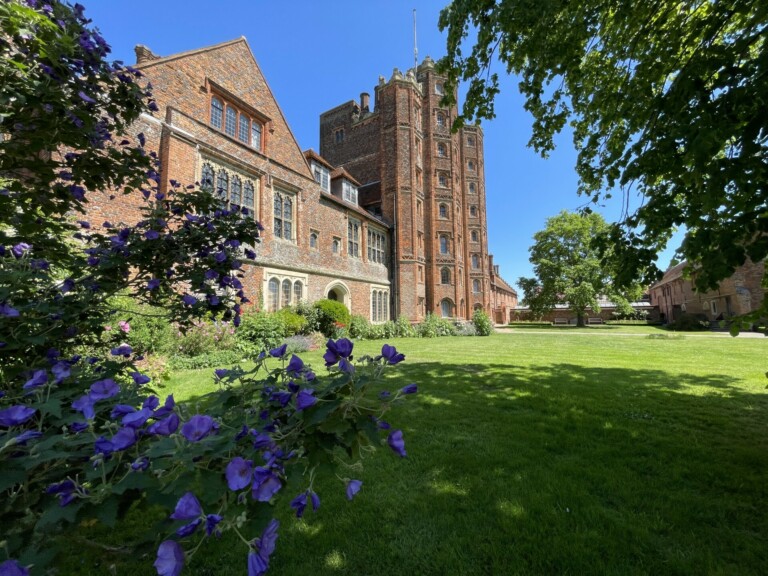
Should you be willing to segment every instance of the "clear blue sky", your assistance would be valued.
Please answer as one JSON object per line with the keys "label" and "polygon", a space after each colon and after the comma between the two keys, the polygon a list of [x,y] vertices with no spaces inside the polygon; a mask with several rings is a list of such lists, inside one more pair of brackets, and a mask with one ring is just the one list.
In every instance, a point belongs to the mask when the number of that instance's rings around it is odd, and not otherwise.
{"label": "clear blue sky", "polygon": [[[346,101],[358,99],[361,92],[372,93],[380,74],[389,79],[395,67],[403,71],[413,66],[413,8],[417,9],[417,41],[419,61],[428,55],[435,59],[445,55],[445,34],[437,31],[438,12],[449,0],[334,0],[330,1],[310,0],[276,1],[272,0],[79,0],[111,46],[113,58],[131,64],[135,62],[133,47],[142,43],[159,55],[164,56],[245,36],[302,149],[319,149],[319,114]],[[585,202],[576,194],[575,153],[569,135],[559,136],[557,149],[545,161],[526,145],[530,135],[531,118],[525,111],[514,78],[504,78],[501,95],[496,98],[496,120],[482,122],[484,133],[489,248],[504,277],[513,286],[519,277],[533,275],[527,255],[533,234],[544,227],[546,219],[564,209],[575,210]],[[619,197],[601,211],[608,221],[615,219],[621,211]],[[668,264],[673,250],[666,251],[657,263],[663,270]]]}

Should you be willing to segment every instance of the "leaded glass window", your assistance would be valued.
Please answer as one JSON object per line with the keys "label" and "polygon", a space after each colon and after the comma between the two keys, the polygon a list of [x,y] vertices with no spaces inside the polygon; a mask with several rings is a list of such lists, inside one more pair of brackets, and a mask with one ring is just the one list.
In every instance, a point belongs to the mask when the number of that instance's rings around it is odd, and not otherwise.
{"label": "leaded glass window", "polygon": [[220,129],[222,128],[223,108],[223,102],[219,98],[215,96],[211,98],[211,125],[215,128]]}

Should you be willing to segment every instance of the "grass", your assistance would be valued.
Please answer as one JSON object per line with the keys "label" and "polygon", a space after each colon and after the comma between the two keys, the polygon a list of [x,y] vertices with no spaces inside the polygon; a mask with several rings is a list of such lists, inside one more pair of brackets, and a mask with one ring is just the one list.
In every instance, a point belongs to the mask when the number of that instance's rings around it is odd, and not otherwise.
{"label": "grass", "polygon": [[[283,523],[269,576],[304,574],[326,575],[669,574],[764,574],[768,561],[768,408],[766,344],[764,339],[733,339],[714,336],[677,339],[622,336],[621,331],[598,332],[591,326],[587,335],[568,330],[540,333],[528,330],[482,338],[407,339],[392,341],[408,358],[389,374],[385,387],[392,389],[417,381],[420,392],[390,415],[392,425],[404,429],[408,459],[397,459],[386,447],[367,457],[364,470],[345,473],[365,482],[354,502],[345,502],[342,484],[332,477],[315,486],[324,501],[319,512],[296,521],[284,501],[276,512]],[[185,574],[244,574],[246,550],[240,542],[228,538],[225,546],[204,545]],[[192,398],[210,386],[210,371],[177,374],[170,383],[178,397]],[[150,556],[138,567],[119,561],[116,573],[152,574]],[[381,342],[357,342],[356,354],[377,352]],[[319,369],[321,352],[301,355]],[[105,573],[87,565],[79,573]]]}

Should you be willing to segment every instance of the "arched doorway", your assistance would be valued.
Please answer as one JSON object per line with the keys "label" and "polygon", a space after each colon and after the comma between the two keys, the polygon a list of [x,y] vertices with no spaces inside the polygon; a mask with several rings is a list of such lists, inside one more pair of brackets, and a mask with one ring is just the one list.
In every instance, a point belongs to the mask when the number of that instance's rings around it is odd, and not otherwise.
{"label": "arched doorway", "polygon": [[351,312],[351,298],[349,289],[343,282],[335,281],[328,284],[324,291],[326,299],[337,301],[343,303]]}

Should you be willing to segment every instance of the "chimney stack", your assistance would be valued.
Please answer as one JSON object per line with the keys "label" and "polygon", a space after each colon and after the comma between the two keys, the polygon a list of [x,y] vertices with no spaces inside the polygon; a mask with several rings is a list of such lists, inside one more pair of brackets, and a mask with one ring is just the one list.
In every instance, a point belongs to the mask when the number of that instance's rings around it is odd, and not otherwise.
{"label": "chimney stack", "polygon": [[367,113],[370,111],[369,106],[369,101],[370,97],[369,93],[364,92],[360,94],[360,105],[362,113]]}
{"label": "chimney stack", "polygon": [[155,55],[149,48],[144,45],[139,44],[135,46],[134,50],[136,55],[136,64],[141,64],[150,61],[159,59],[159,56]]}

